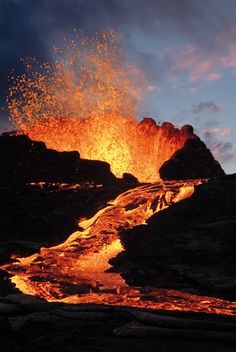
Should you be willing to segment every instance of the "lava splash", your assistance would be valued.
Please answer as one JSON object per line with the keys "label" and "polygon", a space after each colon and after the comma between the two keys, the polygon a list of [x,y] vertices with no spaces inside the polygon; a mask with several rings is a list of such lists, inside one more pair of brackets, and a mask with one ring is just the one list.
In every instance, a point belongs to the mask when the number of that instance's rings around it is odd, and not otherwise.
{"label": "lava splash", "polygon": [[120,195],[103,209],[99,210],[92,218],[79,222],[79,230],[74,233],[62,244],[49,248],[41,248],[40,253],[24,258],[19,258],[14,262],[4,266],[4,270],[15,276],[11,279],[22,292],[42,297],[50,301],[61,301],[69,303],[104,303],[117,305],[164,309],[168,310],[203,311],[211,313],[234,314],[235,307],[233,303],[216,298],[199,296],[174,290],[158,289],[150,287],[129,287],[119,273],[111,272],[111,266],[108,262],[124,249],[118,235],[123,231],[146,222],[151,215],[168,207],[192,195],[194,191],[194,186],[203,182],[202,180],[177,182],[175,181],[142,185],[136,188],[131,189]]}
{"label": "lava splash", "polygon": [[122,177],[124,173],[130,173],[136,177],[142,182],[155,182],[160,179],[158,172],[163,163],[169,159],[173,153],[182,148],[188,138],[196,138],[191,127],[176,128],[170,123],[157,124],[152,118],[144,118],[140,123],[136,119],[139,113],[141,101],[148,85],[144,73],[139,67],[127,58],[121,36],[113,31],[102,31],[89,38],[79,30],[71,39],[66,41],[62,49],[54,48],[54,56],[51,62],[41,63],[35,58],[24,59],[25,73],[19,76],[11,77],[8,105],[10,116],[15,128],[26,134],[33,140],[45,142],[47,147],[60,151],[78,151],[83,159],[106,161],[111,165],[111,171],[118,177]]}

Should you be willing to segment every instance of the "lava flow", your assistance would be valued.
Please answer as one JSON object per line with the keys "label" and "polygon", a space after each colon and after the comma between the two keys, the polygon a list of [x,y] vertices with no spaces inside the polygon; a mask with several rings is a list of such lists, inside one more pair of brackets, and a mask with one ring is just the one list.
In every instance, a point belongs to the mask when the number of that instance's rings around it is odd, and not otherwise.
{"label": "lava flow", "polygon": [[[153,119],[145,118],[140,122],[136,120],[142,95],[148,86],[145,81],[142,70],[127,60],[120,36],[113,32],[102,31],[89,39],[82,32],[78,32],[75,38],[66,43],[62,50],[55,48],[55,59],[50,62],[39,64],[36,59],[26,59],[26,73],[12,78],[8,100],[8,107],[12,121],[19,132],[27,134],[31,139],[45,142],[47,147],[61,151],[77,150],[82,158],[99,160],[109,162],[113,173],[121,178],[124,173],[130,173],[135,176],[142,182],[155,182],[160,179],[158,172],[163,163],[171,157],[174,152],[182,148],[187,140],[197,138],[189,125],[178,129],[169,123],[157,124]],[[63,244],[49,248],[41,248],[40,253],[20,259],[2,267],[13,276],[11,280],[25,294],[37,295],[51,301],[61,301],[73,303],[102,303],[140,307],[200,311],[227,314],[233,314],[233,304],[223,300],[170,290],[152,288],[129,287],[119,273],[109,272],[111,268],[109,260],[124,250],[119,236],[121,232],[146,222],[151,215],[188,197],[193,193],[195,185],[201,183],[201,179],[195,181],[155,183],[137,187],[120,195],[92,218],[79,223],[79,230],[71,235]]]}
{"label": "lava flow", "polygon": [[69,303],[100,303],[147,308],[154,308],[170,310],[203,311],[210,313],[232,314],[235,308],[234,304],[220,299],[195,295],[166,289],[131,287],[127,285],[119,273],[107,272],[110,267],[109,260],[124,250],[118,234],[125,230],[146,222],[151,215],[168,207],[190,196],[194,191],[194,186],[202,182],[201,180],[176,182],[176,181],[143,185],[133,189],[131,189],[120,195],[106,207],[98,212],[91,218],[79,223],[79,230],[74,233],[63,243],[57,246],[49,248],[41,248],[40,253],[24,258],[19,258],[14,262],[2,267],[13,276],[11,280],[23,293],[40,296],[50,301],[61,301]]}

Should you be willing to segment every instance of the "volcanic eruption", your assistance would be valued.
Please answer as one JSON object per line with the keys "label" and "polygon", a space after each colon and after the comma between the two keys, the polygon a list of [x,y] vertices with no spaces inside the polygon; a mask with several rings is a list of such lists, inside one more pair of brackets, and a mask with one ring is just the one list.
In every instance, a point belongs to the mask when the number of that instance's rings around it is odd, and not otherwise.
{"label": "volcanic eruption", "polygon": [[158,171],[162,164],[169,159],[174,152],[182,148],[187,139],[196,138],[191,127],[185,126],[180,130],[169,123],[163,123],[160,127],[152,118],[145,118],[139,123],[136,119],[140,103],[146,84],[143,72],[126,58],[121,36],[115,32],[103,32],[97,33],[89,40],[82,31],[76,31],[73,39],[67,40],[63,49],[54,48],[55,54],[54,61],[41,64],[34,58],[24,60],[26,69],[25,73],[12,79],[8,103],[11,119],[15,127],[34,140],[44,141],[47,147],[61,151],[79,151],[81,158],[106,161],[111,165],[111,170],[117,177],[121,177],[125,173],[130,173],[136,177],[142,182],[154,182],[160,179]]}
{"label": "volcanic eruption", "polygon": [[[133,83],[134,75],[145,86],[145,81],[140,70],[126,58],[121,37],[114,32],[99,32],[89,39],[80,31],[75,33],[75,37],[66,42],[63,49],[54,48],[55,54],[55,61],[39,64],[35,58],[25,60],[26,71],[22,76],[13,77],[8,102],[11,118],[17,129],[17,134],[25,134],[34,141],[44,142],[46,147],[58,152],[78,151],[75,169],[79,175],[82,159],[105,161],[110,164],[111,170],[119,180],[116,181],[118,186],[123,174],[132,174],[135,178],[135,187],[132,183],[116,197],[90,217],[82,221],[78,221],[78,230],[71,234],[65,242],[48,248],[41,248],[40,252],[28,257],[14,259],[12,263],[5,265],[3,269],[13,275],[11,279],[22,292],[39,296],[51,301],[62,301],[71,303],[92,302],[141,307],[188,310],[233,314],[234,305],[227,301],[215,298],[199,296],[174,290],[159,290],[155,287],[130,287],[119,272],[112,272],[111,259],[126,250],[120,238],[128,230],[139,225],[145,225],[152,216],[191,196],[198,185],[207,182],[206,178],[225,174],[208,149],[194,133],[191,126],[183,126],[180,130],[169,123],[158,125],[153,119],[145,117],[141,122],[136,119],[142,93]],[[183,155],[187,154],[191,164],[191,172],[181,181],[162,181],[159,172],[160,167],[167,180],[169,170],[181,168]],[[40,152],[32,148],[31,156],[37,159]]]}

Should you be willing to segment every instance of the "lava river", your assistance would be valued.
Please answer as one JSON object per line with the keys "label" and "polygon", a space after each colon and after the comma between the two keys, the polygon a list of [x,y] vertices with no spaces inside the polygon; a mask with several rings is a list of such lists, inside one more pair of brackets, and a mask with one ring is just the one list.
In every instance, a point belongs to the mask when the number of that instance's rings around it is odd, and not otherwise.
{"label": "lava river", "polygon": [[145,224],[147,219],[153,214],[178,202],[190,196],[194,191],[194,186],[202,182],[200,179],[195,181],[175,181],[149,184],[142,185],[121,194],[103,209],[99,211],[91,218],[79,223],[79,230],[70,235],[64,243],[50,248],[41,248],[40,252],[25,258],[19,258],[2,268],[12,275],[11,281],[24,293],[39,296],[49,301],[61,301],[69,303],[98,303],[170,310],[200,311],[209,313],[234,314],[236,306],[231,302],[211,297],[198,296],[185,292],[167,289],[160,289],[148,287],[129,287],[120,275],[121,274],[107,271],[111,266],[108,261],[124,250],[119,238],[120,232],[141,224]]}

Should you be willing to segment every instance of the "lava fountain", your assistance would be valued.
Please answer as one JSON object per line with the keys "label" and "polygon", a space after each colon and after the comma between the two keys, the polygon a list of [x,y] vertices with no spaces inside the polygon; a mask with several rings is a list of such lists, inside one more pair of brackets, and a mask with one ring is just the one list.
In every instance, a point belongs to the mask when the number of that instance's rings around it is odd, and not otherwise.
{"label": "lava fountain", "polygon": [[196,138],[191,128],[186,126],[179,130],[169,123],[163,123],[160,127],[153,119],[145,118],[139,123],[135,118],[138,113],[141,100],[147,86],[144,74],[141,69],[127,59],[123,45],[121,35],[114,32],[100,32],[88,39],[82,31],[77,31],[71,40],[66,40],[63,49],[54,48],[54,61],[40,64],[35,58],[29,58],[24,60],[26,70],[23,75],[11,78],[8,106],[11,119],[17,129],[28,135],[31,139],[45,142],[47,147],[61,151],[70,151],[77,150],[82,158],[106,161],[111,165],[112,172],[118,177],[122,177],[123,173],[130,173],[137,177],[141,182],[156,182],[159,178],[158,170],[161,166],[177,150],[181,149],[188,138]]}
{"label": "lava fountain", "polygon": [[[136,121],[139,105],[142,95],[136,87],[141,86],[144,92],[145,84],[141,70],[127,60],[120,36],[113,32],[99,32],[89,39],[80,31],[75,33],[75,38],[66,42],[63,49],[54,48],[55,56],[54,61],[41,64],[34,58],[25,60],[26,70],[23,75],[12,78],[8,101],[11,119],[20,133],[24,133],[34,140],[44,141],[48,147],[60,151],[78,150],[82,158],[102,160],[110,163],[112,171],[120,178],[126,172],[134,175],[142,182],[156,182],[159,178],[158,169],[176,151],[182,148],[186,141],[191,138],[197,138],[190,126],[184,126],[180,131],[168,122],[159,126],[153,119],[145,118],[140,122]],[[112,272],[109,260],[124,250],[120,238],[121,232],[146,222],[150,216],[190,196],[194,191],[195,186],[203,180],[163,182],[142,185],[121,194],[103,209],[99,210],[95,216],[79,223],[79,230],[71,235],[64,243],[50,248],[41,248],[40,252],[26,258],[18,258],[2,268],[13,275],[12,280],[23,293],[37,295],[51,301],[61,301],[73,303],[102,303],[149,308],[172,309],[210,312],[214,313],[233,314],[235,306],[230,302],[210,297],[204,297],[178,291],[158,289],[150,287],[142,288],[128,286],[119,273]],[[139,78],[140,85],[134,84],[134,77]]]}

